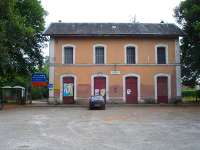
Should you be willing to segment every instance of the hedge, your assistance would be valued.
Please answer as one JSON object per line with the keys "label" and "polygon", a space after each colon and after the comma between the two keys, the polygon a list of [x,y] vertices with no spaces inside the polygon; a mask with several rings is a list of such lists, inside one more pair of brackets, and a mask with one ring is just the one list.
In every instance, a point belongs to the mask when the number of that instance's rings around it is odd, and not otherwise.
{"label": "hedge", "polygon": [[200,97],[200,90],[196,91],[197,90],[184,90],[186,91],[182,91],[182,96],[185,97],[197,97],[195,96]]}
{"label": "hedge", "polygon": [[31,97],[33,100],[38,99],[48,98],[48,88],[46,87],[33,87],[31,90]]}

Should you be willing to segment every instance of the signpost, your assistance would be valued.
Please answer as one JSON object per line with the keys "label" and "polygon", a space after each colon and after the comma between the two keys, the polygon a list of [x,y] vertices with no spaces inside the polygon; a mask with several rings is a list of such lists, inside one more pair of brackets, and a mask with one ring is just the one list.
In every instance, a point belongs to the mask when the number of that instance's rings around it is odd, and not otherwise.
{"label": "signpost", "polygon": [[40,87],[44,86],[48,86],[48,81],[46,75],[47,74],[41,73],[35,73],[33,74],[32,75],[32,86],[34,86],[38,87],[39,86]]}

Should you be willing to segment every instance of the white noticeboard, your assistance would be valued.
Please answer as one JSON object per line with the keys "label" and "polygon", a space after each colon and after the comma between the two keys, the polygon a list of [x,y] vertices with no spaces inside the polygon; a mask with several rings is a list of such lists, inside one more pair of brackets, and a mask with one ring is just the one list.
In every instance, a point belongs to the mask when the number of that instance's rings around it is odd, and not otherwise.
{"label": "white noticeboard", "polygon": [[99,95],[99,89],[95,89],[95,96]]}
{"label": "white noticeboard", "polygon": [[120,73],[120,71],[111,71],[111,74],[114,75],[119,75]]}

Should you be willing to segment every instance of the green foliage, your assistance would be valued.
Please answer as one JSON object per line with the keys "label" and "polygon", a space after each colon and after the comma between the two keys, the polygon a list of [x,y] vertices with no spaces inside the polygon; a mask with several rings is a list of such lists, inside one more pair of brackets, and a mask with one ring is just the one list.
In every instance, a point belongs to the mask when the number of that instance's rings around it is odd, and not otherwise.
{"label": "green foliage", "polygon": [[196,91],[196,95],[199,99],[200,97],[200,90]]}
{"label": "green foliage", "polygon": [[182,92],[182,96],[184,101],[189,102],[193,102],[200,99],[200,90],[197,90],[193,88],[184,88]]}
{"label": "green foliage", "polygon": [[0,87],[3,86],[7,85],[12,86],[19,85],[25,87],[31,86],[30,85],[31,81],[31,77],[30,75],[26,75],[12,74],[13,75],[8,74],[7,76],[0,76]]}
{"label": "green foliage", "polygon": [[[14,86],[19,85],[25,87],[28,91],[28,93],[30,93],[32,99],[37,99],[48,98],[48,87],[31,87],[31,75],[25,75],[27,74],[22,75],[16,74],[12,74],[11,76],[7,75],[9,76],[1,77],[0,75],[0,87],[5,85]],[[37,68],[33,71],[36,73],[36,72],[41,73],[45,73],[47,76],[48,79],[48,69],[49,65],[48,63],[49,57],[45,57],[43,65],[41,68]]]}
{"label": "green foliage", "polygon": [[196,95],[196,91],[194,90],[183,90],[182,92],[182,96],[185,97],[195,97]]}
{"label": "green foliage", "polygon": [[33,87],[31,90],[31,98],[34,100],[39,99],[48,98],[48,88],[46,87]]}
{"label": "green foliage", "polygon": [[44,46],[43,42],[47,40],[42,34],[44,27],[45,23],[44,18],[46,12],[44,10],[41,6],[40,1],[36,0],[1,0],[0,3],[0,62],[0,78],[7,81],[14,80],[16,75],[20,75],[31,74],[34,70],[36,66],[41,67],[42,66],[43,58],[41,50]]}
{"label": "green foliage", "polygon": [[194,86],[196,81],[200,76],[200,1],[198,0],[186,0],[181,2],[179,6],[175,9],[175,16],[177,20],[177,21],[182,27],[184,31],[187,35],[181,40],[181,48],[182,52],[181,56],[182,70],[183,84]]}
{"label": "green foliage", "polygon": [[[34,72],[44,72],[48,75],[48,64],[43,65],[43,58],[41,50],[44,46],[44,43],[47,39],[41,34],[44,30],[45,21],[44,20],[46,13],[42,7],[40,1],[36,0],[0,0],[0,61],[0,86],[9,85],[9,86],[20,85],[26,88],[30,91],[31,87],[31,74]],[[33,87],[33,93],[35,93],[33,97],[35,96],[48,94],[47,88],[42,88],[34,89]]]}

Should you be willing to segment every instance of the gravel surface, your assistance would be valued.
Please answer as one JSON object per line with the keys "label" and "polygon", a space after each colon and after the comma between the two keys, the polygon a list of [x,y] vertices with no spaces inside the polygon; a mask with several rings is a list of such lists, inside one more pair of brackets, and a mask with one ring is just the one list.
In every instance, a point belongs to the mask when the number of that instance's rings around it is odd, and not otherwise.
{"label": "gravel surface", "polygon": [[106,110],[89,110],[85,107],[41,107],[19,108],[0,111],[0,150],[200,150],[200,107],[158,107],[160,106],[152,107],[138,107],[122,106],[120,107],[107,107]]}

